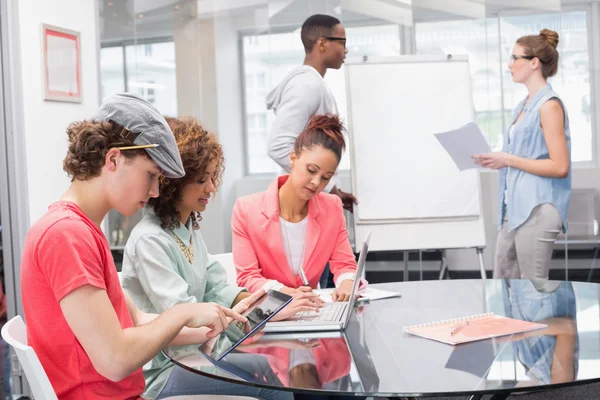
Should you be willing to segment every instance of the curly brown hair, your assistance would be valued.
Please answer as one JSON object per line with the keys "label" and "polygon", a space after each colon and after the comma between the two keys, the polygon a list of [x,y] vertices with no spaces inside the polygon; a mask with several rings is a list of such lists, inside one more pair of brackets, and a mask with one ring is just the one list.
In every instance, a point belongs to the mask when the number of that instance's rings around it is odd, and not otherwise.
{"label": "curly brown hair", "polygon": [[[182,197],[183,188],[188,184],[204,177],[206,170],[211,162],[216,161],[216,168],[212,177],[215,188],[219,188],[225,165],[222,147],[214,134],[208,132],[192,117],[183,117],[177,118],[165,117],[175,137],[185,171],[185,177],[178,179],[160,178],[160,197],[150,199],[148,204],[161,220],[161,228],[166,229],[173,229],[180,226],[180,216],[177,206]],[[191,216],[193,229],[199,229],[200,213],[192,212]]]}
{"label": "curly brown hair", "polygon": [[[72,123],[67,127],[68,143],[67,155],[63,161],[63,168],[70,178],[72,182],[75,180],[80,180],[84,181],[99,176],[104,165],[107,151],[112,148],[117,147],[131,146],[134,143],[121,135],[123,128],[122,126],[113,122],[84,120]],[[141,149],[122,152],[123,156],[130,161],[141,155],[149,157],[145,150]]]}

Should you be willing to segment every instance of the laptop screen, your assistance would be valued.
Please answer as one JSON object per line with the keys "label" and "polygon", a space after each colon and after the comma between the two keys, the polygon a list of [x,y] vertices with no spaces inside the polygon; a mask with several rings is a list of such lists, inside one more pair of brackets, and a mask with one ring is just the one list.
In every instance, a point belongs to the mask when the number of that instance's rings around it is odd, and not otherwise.
{"label": "laptop screen", "polygon": [[352,314],[352,311],[356,301],[356,297],[358,293],[358,288],[365,268],[368,249],[371,234],[370,230],[364,241],[359,257],[357,265],[356,274],[348,306],[348,310],[349,310],[346,314],[346,318],[342,325],[345,329],[349,321]]}

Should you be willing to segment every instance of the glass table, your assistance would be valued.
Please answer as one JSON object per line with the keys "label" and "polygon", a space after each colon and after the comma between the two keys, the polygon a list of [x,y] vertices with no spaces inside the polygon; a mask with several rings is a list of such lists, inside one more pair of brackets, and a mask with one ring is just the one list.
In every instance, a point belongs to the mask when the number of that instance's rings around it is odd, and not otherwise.
{"label": "glass table", "polygon": [[[199,374],[243,384],[316,395],[329,394],[416,398],[426,396],[469,396],[474,400],[491,393],[494,399],[502,399],[515,392],[548,390],[552,388],[600,381],[600,284],[572,282],[489,279],[403,282],[372,285],[377,288],[400,292],[402,297],[359,304],[346,331],[330,333],[258,334],[215,365],[208,361],[196,346],[172,347],[163,350],[174,364]],[[548,324],[547,329],[526,335],[517,335],[454,346],[405,334],[402,327],[488,312]]]}

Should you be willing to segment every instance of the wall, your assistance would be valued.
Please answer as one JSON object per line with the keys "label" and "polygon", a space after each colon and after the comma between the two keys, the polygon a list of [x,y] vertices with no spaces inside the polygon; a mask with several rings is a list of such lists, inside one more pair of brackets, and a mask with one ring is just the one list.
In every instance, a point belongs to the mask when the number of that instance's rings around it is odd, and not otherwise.
{"label": "wall", "polygon": [[215,253],[227,252],[231,250],[231,215],[235,199],[235,180],[242,178],[245,172],[242,97],[242,81],[240,75],[239,42],[234,16],[229,13],[224,13],[215,17],[188,19],[176,23],[174,37],[176,53],[177,95],[179,116],[190,115],[196,117],[210,132],[215,132],[222,145],[226,158],[226,166],[222,184],[216,196],[202,215],[203,238],[210,252]]}
{"label": "wall", "polygon": [[[49,204],[59,199],[68,186],[69,180],[62,168],[62,161],[66,153],[66,137],[65,130],[70,122],[90,116],[98,106],[98,60],[99,38],[97,27],[98,14],[96,1],[66,0],[18,0],[19,28],[20,35],[11,39],[19,42],[20,58],[17,62],[22,68],[21,72],[23,111],[22,132],[25,142],[29,222],[33,223],[45,213]],[[42,40],[41,27],[42,23],[48,24],[80,32],[81,48],[81,75],[83,100],[82,104],[44,101],[42,97],[43,80],[42,69]]]}
{"label": "wall", "polygon": [[219,139],[227,156],[223,184],[219,190],[222,201],[221,207],[223,217],[222,222],[224,231],[222,251],[230,251],[232,236],[231,227],[231,217],[236,198],[235,181],[245,175],[245,159],[244,124],[242,118],[232,118],[233,115],[243,115],[242,101],[243,97],[242,87],[243,83],[240,72],[240,41],[238,37],[237,27],[232,16],[228,15],[216,18],[215,33],[215,45],[217,49],[215,61],[217,66],[216,82],[218,87],[217,96]]}

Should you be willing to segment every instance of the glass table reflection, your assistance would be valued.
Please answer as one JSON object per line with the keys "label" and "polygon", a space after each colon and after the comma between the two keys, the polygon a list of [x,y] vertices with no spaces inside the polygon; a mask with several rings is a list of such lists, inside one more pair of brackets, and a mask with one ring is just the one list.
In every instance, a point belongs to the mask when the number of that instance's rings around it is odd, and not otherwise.
{"label": "glass table reflection", "polygon": [[[171,347],[163,350],[174,364],[203,375],[239,383],[310,394],[354,394],[364,396],[407,397],[470,395],[474,400],[486,394],[493,394],[495,400],[516,392],[547,390],[555,387],[600,381],[600,285],[592,283],[518,280],[453,280],[449,281],[426,281],[377,284],[372,287],[400,292],[402,297],[376,301],[358,305],[347,329],[342,333],[261,334],[247,340],[240,348],[215,365],[209,362],[195,346]],[[546,330],[454,346],[403,334],[405,326],[479,314],[492,312],[514,318],[548,324]]]}

